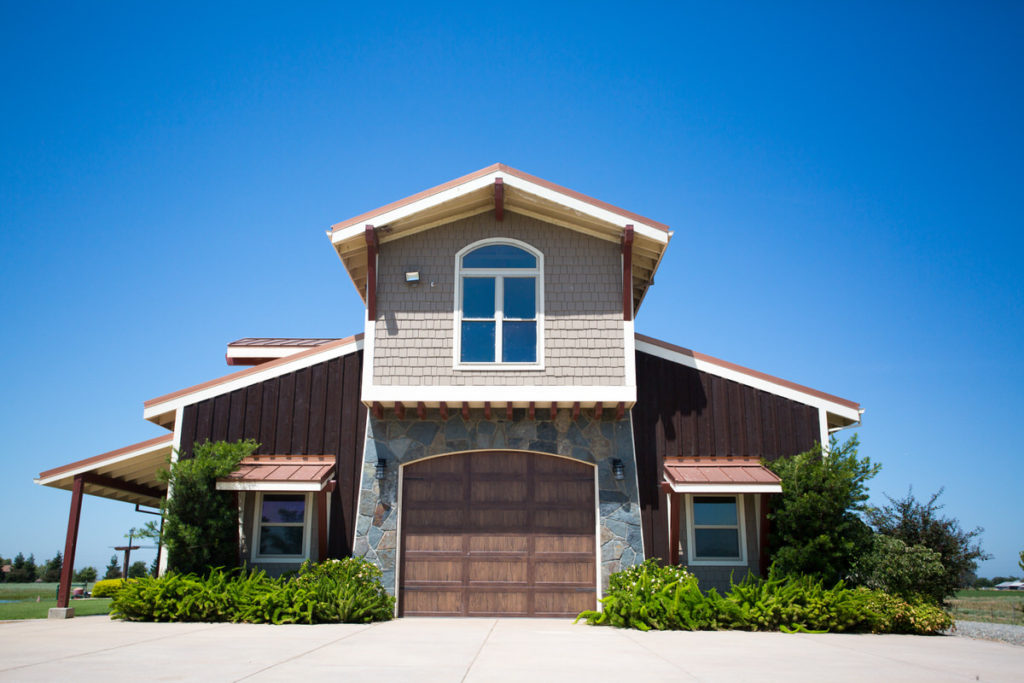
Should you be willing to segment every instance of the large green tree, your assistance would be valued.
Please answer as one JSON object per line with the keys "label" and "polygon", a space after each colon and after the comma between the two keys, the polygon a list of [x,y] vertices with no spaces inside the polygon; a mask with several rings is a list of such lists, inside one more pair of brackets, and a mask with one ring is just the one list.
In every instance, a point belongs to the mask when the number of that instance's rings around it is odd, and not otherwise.
{"label": "large green tree", "polygon": [[871,545],[871,530],[859,516],[866,508],[868,481],[878,473],[880,466],[858,456],[858,440],[856,434],[840,446],[833,438],[826,453],[817,444],[807,452],[774,461],[768,465],[782,480],[782,494],[773,500],[773,508],[768,516],[771,523],[770,546],[772,560],[782,572],[816,575],[828,582],[834,582],[847,577],[853,564]]}
{"label": "large green tree", "polygon": [[62,553],[58,551],[54,557],[46,562],[43,568],[41,575],[42,580],[46,582],[58,582],[60,579],[61,568],[63,563]]}
{"label": "large green tree", "polygon": [[122,578],[122,572],[118,557],[114,553],[105,569],[104,580]]}
{"label": "large green tree", "polygon": [[[169,487],[169,496],[163,507],[164,524],[162,540],[167,553],[169,570],[180,573],[204,573],[210,567],[237,565],[237,526],[238,512],[233,496],[228,492],[216,491],[216,480],[233,472],[243,458],[253,453],[259,446],[254,440],[231,442],[207,442],[194,446],[192,458],[178,458],[163,475]],[[150,522],[144,535],[160,538],[157,525]]]}
{"label": "large green tree", "polygon": [[984,531],[979,527],[969,530],[964,530],[957,519],[943,516],[940,512],[943,507],[936,502],[944,490],[940,489],[925,502],[918,501],[910,490],[905,497],[897,499],[887,496],[889,504],[880,508],[872,508],[867,513],[867,520],[878,533],[901,540],[908,546],[924,546],[938,554],[944,570],[935,590],[938,595],[949,597],[960,587],[969,585],[974,580],[978,560],[989,559],[976,538]]}

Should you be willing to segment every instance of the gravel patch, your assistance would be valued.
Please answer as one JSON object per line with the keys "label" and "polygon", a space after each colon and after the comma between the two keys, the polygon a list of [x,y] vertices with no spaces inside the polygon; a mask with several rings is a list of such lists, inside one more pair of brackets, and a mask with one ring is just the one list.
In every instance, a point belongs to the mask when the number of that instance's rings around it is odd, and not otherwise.
{"label": "gravel patch", "polygon": [[953,635],[978,639],[992,640],[1024,646],[1024,626],[1019,625],[1001,624],[957,620],[955,624],[956,628],[955,632],[947,632]]}

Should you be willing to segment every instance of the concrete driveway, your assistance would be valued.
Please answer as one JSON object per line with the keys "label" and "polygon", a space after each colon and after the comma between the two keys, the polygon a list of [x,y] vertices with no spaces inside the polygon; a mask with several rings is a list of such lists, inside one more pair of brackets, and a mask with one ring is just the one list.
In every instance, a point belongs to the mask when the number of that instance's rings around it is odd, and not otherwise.
{"label": "concrete driveway", "polygon": [[236,681],[332,680],[339,681],[620,681],[873,681],[1024,681],[1024,647],[956,637],[937,637],[716,632],[640,632],[570,624],[567,620],[521,619],[405,619],[373,625],[266,626],[262,625],[122,623],[103,616],[68,619],[0,623],[0,679],[23,681],[69,679],[106,682],[123,679]]}

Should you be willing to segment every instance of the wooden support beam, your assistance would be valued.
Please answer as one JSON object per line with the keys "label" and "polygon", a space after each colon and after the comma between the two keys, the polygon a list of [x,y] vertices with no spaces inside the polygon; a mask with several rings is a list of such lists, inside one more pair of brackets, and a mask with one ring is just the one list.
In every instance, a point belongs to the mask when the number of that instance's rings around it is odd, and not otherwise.
{"label": "wooden support beam", "polygon": [[449,414],[448,406],[447,402],[442,401],[440,404],[440,413],[442,420],[448,420]]}
{"label": "wooden support beam", "polygon": [[623,321],[632,321],[633,309],[632,282],[632,251],[634,235],[633,224],[625,225],[625,229],[622,240],[622,253],[623,275],[622,287],[623,305]]}
{"label": "wooden support beam", "polygon": [[420,400],[417,404],[417,416],[419,420],[424,420],[426,416],[426,412],[425,403]]}
{"label": "wooden support beam", "polygon": [[405,407],[403,403],[399,401],[396,401],[394,407],[395,413],[399,420],[405,420]]}
{"label": "wooden support beam", "polygon": [[503,178],[496,178],[494,186],[495,216],[495,220],[499,222],[503,221],[504,209],[504,193]]}
{"label": "wooden support beam", "polygon": [[84,485],[84,476],[80,474],[75,476],[73,480],[71,505],[59,585],[57,607],[66,608],[69,604],[71,583],[73,574],[82,500]]}
{"label": "wooden support beam", "polygon": [[680,529],[680,518],[682,499],[682,495],[676,492],[669,493],[670,500],[669,541],[670,545],[669,550],[669,559],[671,565],[679,565]]}
{"label": "wooden support beam", "polygon": [[510,402],[506,404],[506,419],[510,421],[513,419],[513,404]]}
{"label": "wooden support beam", "polygon": [[552,402],[550,405],[550,418],[553,422],[557,417],[558,407],[556,402]]}
{"label": "wooden support beam", "polygon": [[372,225],[367,224],[365,228],[365,238],[367,246],[367,276],[366,289],[367,319],[371,321],[376,320],[376,274],[377,256],[379,245],[376,233]]}
{"label": "wooden support beam", "polygon": [[572,418],[574,421],[578,420],[580,413],[580,402],[577,401],[573,403],[572,410]]}
{"label": "wooden support beam", "polygon": [[333,479],[326,482],[323,491],[330,493],[336,489],[338,483],[337,479]]}
{"label": "wooden support beam", "polygon": [[624,415],[624,402],[619,402],[616,407],[616,420],[622,419]]}
{"label": "wooden support beam", "polygon": [[93,473],[83,473],[82,476],[84,483],[105,487],[153,498],[160,499],[164,498],[165,492],[159,489],[127,481]]}
{"label": "wooden support beam", "polygon": [[379,420],[383,418],[383,408],[381,403],[375,400],[372,404],[372,413],[373,417]]}
{"label": "wooden support beam", "polygon": [[535,402],[530,400],[528,408],[528,416],[531,421],[535,419]]}
{"label": "wooden support beam", "polygon": [[491,405],[489,401],[484,401],[484,417],[486,420],[490,420],[492,416]]}
{"label": "wooden support beam", "polygon": [[596,402],[594,410],[595,420],[601,420],[603,412],[603,402]]}
{"label": "wooden support beam", "polygon": [[769,565],[769,545],[770,523],[768,516],[770,509],[771,494],[761,493],[761,500],[759,547],[759,552],[760,576],[767,577]]}
{"label": "wooden support beam", "polygon": [[464,420],[469,420],[470,416],[470,409],[468,404],[466,401],[462,402],[461,410],[462,416]]}
{"label": "wooden support beam", "polygon": [[316,494],[317,516],[317,521],[318,557],[321,562],[327,559],[328,540],[327,517],[328,495],[327,490],[322,490]]}

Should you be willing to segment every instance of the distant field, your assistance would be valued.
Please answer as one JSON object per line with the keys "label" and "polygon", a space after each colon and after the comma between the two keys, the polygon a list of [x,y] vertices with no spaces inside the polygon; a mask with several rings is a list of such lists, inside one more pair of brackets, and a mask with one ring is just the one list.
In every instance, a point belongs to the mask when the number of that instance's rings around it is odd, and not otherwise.
{"label": "distant field", "polygon": [[[47,617],[49,608],[56,607],[56,599],[37,601],[32,600],[8,603],[0,603],[0,621],[18,619],[39,619]],[[96,599],[86,599],[72,600],[70,604],[75,610],[75,616],[85,616],[109,613],[111,598],[98,598]]]}
{"label": "distant field", "polygon": [[[47,583],[0,583],[0,600],[17,600],[34,599],[38,596],[43,599],[55,598],[58,585],[55,581]],[[91,591],[95,582],[84,584],[80,582],[72,583],[72,589],[86,586],[86,590]]]}
{"label": "distant field", "polygon": [[1024,591],[1010,591],[976,590],[959,590],[954,598],[947,601],[954,619],[994,623],[1015,624],[1024,623],[1024,614],[1019,610],[1024,604]]}

